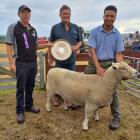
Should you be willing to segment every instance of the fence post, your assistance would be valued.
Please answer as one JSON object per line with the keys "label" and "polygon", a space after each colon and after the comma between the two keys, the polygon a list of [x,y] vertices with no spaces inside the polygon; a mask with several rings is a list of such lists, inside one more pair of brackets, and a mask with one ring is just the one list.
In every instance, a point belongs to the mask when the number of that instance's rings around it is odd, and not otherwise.
{"label": "fence post", "polygon": [[39,64],[40,70],[39,68],[40,80],[40,87],[42,90],[45,86],[44,81],[44,53],[45,52],[41,51],[39,53]]}
{"label": "fence post", "polygon": [[136,69],[139,73],[140,71],[140,60],[137,60],[136,67]]}

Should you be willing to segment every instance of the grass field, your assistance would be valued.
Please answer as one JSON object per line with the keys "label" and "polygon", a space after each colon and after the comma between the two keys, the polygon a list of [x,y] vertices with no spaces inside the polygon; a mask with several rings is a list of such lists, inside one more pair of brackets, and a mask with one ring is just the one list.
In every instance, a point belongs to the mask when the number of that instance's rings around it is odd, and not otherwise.
{"label": "grass field", "polygon": [[[109,130],[108,126],[111,118],[110,110],[109,107],[104,108],[99,110],[100,122],[95,122],[92,118],[89,122],[89,130],[85,132],[82,129],[82,122],[84,118],[84,106],[78,110],[74,110],[64,111],[61,106],[57,107],[53,107],[53,111],[49,113],[47,112],[45,107],[46,99],[46,91],[40,91],[36,90],[34,93],[34,102],[36,106],[40,107],[41,111],[40,114],[36,115],[29,113],[25,113],[26,120],[24,124],[20,125],[16,123],[15,108],[16,102],[15,98],[15,94],[6,95],[0,96],[0,140],[140,140],[140,101],[136,98],[125,93],[125,91],[121,91],[120,97],[120,101],[122,116],[120,128],[118,130],[114,131]],[[8,92],[13,93],[13,90]]]}
{"label": "grass field", "polygon": [[15,95],[16,90],[14,89],[8,89],[4,90],[0,90],[0,97],[10,95],[8,94],[13,94],[14,93]]}

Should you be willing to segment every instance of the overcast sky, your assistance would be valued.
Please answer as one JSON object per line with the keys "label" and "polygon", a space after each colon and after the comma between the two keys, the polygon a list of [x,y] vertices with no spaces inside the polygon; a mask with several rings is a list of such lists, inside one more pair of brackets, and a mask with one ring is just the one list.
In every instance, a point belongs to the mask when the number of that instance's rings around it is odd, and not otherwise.
{"label": "overcast sky", "polygon": [[132,33],[139,29],[140,32],[140,0],[0,0],[0,34],[5,35],[8,25],[17,21],[18,21],[17,10],[20,5],[24,4],[30,7],[32,11],[31,23],[36,29],[38,33],[38,36],[49,36],[52,25],[56,24],[56,23],[60,22],[59,14],[59,10],[62,5],[65,4],[71,7],[72,12],[71,21],[71,22],[75,23],[80,26],[81,26],[86,30],[90,31],[93,28],[103,23],[103,12],[104,8],[108,5],[115,5],[118,9],[117,20],[116,18],[115,26],[119,29],[121,33],[132,32]]}

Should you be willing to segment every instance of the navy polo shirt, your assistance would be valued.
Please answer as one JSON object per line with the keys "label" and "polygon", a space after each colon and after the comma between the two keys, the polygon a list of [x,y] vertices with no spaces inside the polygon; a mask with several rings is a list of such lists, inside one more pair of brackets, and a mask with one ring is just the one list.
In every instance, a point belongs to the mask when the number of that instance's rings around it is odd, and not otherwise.
{"label": "navy polo shirt", "polygon": [[61,23],[63,22],[59,23],[53,26],[51,32],[50,37],[50,41],[54,42],[55,41],[59,39],[64,39],[68,41],[71,45],[75,45],[78,43],[76,42],[82,41],[82,35],[80,31],[78,26],[76,24],[70,23],[70,27],[69,31],[66,31],[66,30],[63,23]]}
{"label": "navy polo shirt", "polygon": [[[72,46],[77,44],[78,42],[83,40],[81,32],[79,29],[79,28],[76,24],[70,23],[70,28],[67,32],[64,25],[61,21],[60,23],[57,24],[52,27],[50,37],[50,41],[53,42],[59,39],[64,39],[68,41],[71,45]],[[63,62],[61,60],[60,64],[61,62],[64,63],[64,62],[68,63],[66,62],[74,63],[75,59],[75,53],[72,53],[72,56],[67,60],[63,61]],[[59,62],[58,60],[57,62]]]}

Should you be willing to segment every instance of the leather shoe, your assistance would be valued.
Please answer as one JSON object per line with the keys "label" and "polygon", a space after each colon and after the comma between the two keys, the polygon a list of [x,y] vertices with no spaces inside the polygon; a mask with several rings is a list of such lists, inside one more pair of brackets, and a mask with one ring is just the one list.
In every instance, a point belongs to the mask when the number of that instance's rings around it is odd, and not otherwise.
{"label": "leather shoe", "polygon": [[23,124],[25,120],[24,113],[19,113],[19,115],[18,113],[16,117],[17,123],[22,124]]}
{"label": "leather shoe", "polygon": [[114,131],[119,128],[120,124],[120,119],[116,117],[113,117],[113,118],[109,126],[110,129]]}
{"label": "leather shoe", "polygon": [[30,112],[36,114],[40,113],[40,109],[39,109],[35,107],[30,107],[32,108],[25,108],[25,112]]}

